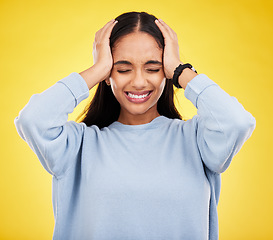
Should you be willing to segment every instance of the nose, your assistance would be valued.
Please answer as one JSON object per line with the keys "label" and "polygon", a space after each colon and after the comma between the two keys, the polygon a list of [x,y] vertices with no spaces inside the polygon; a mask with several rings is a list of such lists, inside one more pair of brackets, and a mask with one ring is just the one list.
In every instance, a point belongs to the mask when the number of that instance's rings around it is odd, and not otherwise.
{"label": "nose", "polygon": [[147,80],[141,70],[137,70],[136,72],[135,70],[135,74],[132,76],[131,83],[132,87],[133,87],[138,90],[146,89],[146,88],[148,84]]}

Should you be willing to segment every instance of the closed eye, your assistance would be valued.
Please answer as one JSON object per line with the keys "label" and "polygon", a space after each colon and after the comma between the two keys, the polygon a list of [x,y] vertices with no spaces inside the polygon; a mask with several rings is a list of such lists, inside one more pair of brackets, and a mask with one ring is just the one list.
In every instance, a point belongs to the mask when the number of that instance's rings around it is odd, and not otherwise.
{"label": "closed eye", "polygon": [[117,70],[117,72],[122,73],[128,72],[132,70]]}
{"label": "closed eye", "polygon": [[[161,70],[159,69],[147,69],[148,72],[158,72]],[[130,71],[132,70],[117,70],[117,72],[121,73],[125,73]]]}

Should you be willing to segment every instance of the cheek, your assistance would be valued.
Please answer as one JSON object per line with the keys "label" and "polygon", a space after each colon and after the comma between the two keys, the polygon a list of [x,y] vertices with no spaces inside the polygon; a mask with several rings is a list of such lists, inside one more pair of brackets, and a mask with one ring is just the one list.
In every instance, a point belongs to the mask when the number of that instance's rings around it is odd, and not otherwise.
{"label": "cheek", "polygon": [[166,82],[166,78],[163,78],[163,79],[160,83],[158,87],[160,94],[161,95],[164,89]]}
{"label": "cheek", "polygon": [[112,71],[112,72],[109,78],[111,85],[116,89],[120,89],[124,87],[128,81],[128,78],[126,74],[124,75],[120,74],[115,71]]}
{"label": "cheek", "polygon": [[118,100],[118,99],[121,93],[122,94],[121,90],[124,88],[124,81],[123,81],[120,79],[119,79],[112,75],[109,79],[110,81],[112,91],[117,100]]}

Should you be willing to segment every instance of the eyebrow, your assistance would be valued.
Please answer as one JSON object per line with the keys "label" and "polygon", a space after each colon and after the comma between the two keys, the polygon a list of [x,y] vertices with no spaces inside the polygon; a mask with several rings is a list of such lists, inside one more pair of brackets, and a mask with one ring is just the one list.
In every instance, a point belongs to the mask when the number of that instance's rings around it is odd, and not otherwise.
{"label": "eyebrow", "polygon": [[[148,61],[143,65],[152,64],[162,65],[162,62],[155,60],[150,60]],[[122,60],[120,61],[118,61],[113,64],[115,65],[124,64],[128,65],[132,65],[132,63],[128,61]]]}

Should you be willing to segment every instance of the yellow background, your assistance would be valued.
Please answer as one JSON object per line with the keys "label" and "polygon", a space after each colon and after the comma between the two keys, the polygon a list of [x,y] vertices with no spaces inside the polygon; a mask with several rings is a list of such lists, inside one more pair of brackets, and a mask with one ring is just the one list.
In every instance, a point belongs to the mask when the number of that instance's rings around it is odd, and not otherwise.
{"label": "yellow background", "polygon": [[[0,239],[51,239],[54,225],[51,197],[51,176],[43,169],[36,156],[17,133],[13,121],[32,95],[46,89],[72,72],[80,72],[92,65],[92,45],[95,32],[111,19],[126,11],[146,11],[166,21],[178,34],[182,61],[192,63],[199,73],[205,73],[231,95],[236,97],[251,114],[256,118],[257,126],[252,136],[234,158],[229,169],[222,176],[222,189],[218,208],[220,240],[241,239],[273,239],[272,222],[273,211],[272,206],[273,199],[272,174],[273,163],[272,122],[273,85],[272,81],[273,31],[273,1],[262,0],[258,1],[185,0],[169,1],[142,0],[136,1],[79,0],[15,1],[0,1],[0,16],[1,30],[0,41],[1,119],[0,206]],[[196,114],[196,110],[183,94],[184,89],[177,92],[180,106],[179,108],[184,117],[189,118]],[[86,104],[85,100],[69,118],[73,120]]]}

